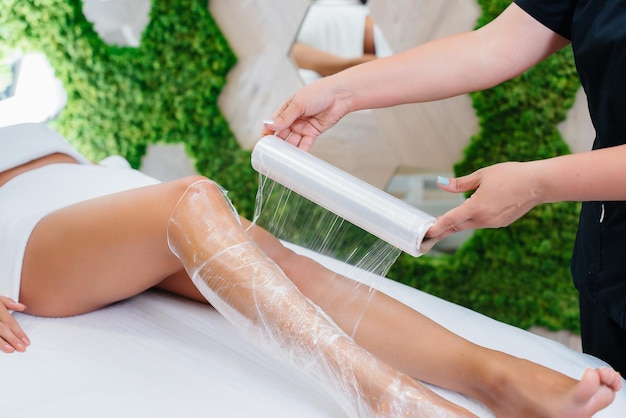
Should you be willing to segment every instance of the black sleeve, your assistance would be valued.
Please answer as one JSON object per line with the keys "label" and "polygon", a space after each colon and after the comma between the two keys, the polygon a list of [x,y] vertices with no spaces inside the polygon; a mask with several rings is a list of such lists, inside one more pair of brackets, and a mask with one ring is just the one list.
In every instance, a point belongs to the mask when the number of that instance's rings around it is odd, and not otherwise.
{"label": "black sleeve", "polygon": [[576,4],[576,0],[515,0],[515,3],[527,13],[539,22],[551,30],[564,37],[571,40],[571,30],[572,20]]}

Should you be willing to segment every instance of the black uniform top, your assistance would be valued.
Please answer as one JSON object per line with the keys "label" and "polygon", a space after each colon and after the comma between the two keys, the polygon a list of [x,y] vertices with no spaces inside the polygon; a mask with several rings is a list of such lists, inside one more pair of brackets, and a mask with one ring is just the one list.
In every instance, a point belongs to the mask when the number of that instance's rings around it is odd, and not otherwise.
{"label": "black uniform top", "polygon": [[[590,114],[596,131],[593,149],[605,148],[626,143],[626,0],[515,0],[516,4],[547,27],[571,41],[580,80],[588,98]],[[576,287],[626,330],[626,202],[607,202],[583,202],[571,268]]]}

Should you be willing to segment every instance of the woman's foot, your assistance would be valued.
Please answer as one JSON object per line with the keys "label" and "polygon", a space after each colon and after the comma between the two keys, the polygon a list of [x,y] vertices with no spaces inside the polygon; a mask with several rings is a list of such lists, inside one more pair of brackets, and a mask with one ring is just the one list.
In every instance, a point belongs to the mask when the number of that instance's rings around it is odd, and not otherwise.
{"label": "woman's foot", "polygon": [[499,370],[500,374],[493,374],[496,378],[490,388],[485,388],[483,401],[490,407],[497,416],[510,418],[523,417],[587,418],[610,405],[615,398],[615,393],[621,389],[622,383],[621,374],[609,368],[587,369],[579,381],[537,364],[513,357],[501,362],[496,359],[491,363]]}

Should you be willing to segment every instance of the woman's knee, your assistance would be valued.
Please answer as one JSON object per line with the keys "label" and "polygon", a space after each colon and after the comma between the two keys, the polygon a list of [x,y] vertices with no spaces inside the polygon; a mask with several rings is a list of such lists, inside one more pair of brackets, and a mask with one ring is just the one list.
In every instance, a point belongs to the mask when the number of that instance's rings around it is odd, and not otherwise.
{"label": "woman's knee", "polygon": [[173,213],[174,210],[183,199],[192,190],[196,192],[201,191],[208,196],[212,196],[223,195],[222,189],[218,184],[206,177],[199,175],[190,175],[162,184],[168,191],[168,200],[171,204],[170,205]]}
{"label": "woman's knee", "polygon": [[236,210],[226,196],[226,191],[218,184],[209,178],[199,175],[191,175],[170,182],[172,187],[176,207],[187,197],[203,195],[207,200],[205,201],[214,204],[223,200],[227,203],[233,213],[236,214]]}
{"label": "woman's knee", "polygon": [[225,193],[224,189],[220,185],[214,181],[204,176],[200,175],[191,175],[172,181],[177,189],[181,198],[188,190],[193,189],[201,189],[205,191],[210,194],[224,195]]}
{"label": "woman's knee", "polygon": [[167,184],[171,185],[179,197],[182,197],[185,193],[191,186],[195,184],[199,187],[213,187],[216,183],[204,176],[200,175],[189,175],[175,180],[169,181]]}

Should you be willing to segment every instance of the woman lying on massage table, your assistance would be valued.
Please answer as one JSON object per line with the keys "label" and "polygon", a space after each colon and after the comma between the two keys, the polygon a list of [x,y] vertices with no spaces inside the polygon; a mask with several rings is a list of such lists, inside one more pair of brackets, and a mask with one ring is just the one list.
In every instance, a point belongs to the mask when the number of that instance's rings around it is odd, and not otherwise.
{"label": "woman lying on massage table", "polygon": [[[238,216],[218,185],[197,175],[162,183],[131,169],[108,168],[92,164],[70,147],[60,135],[43,125],[27,124],[0,129],[0,269],[3,273],[0,290],[0,347],[7,353],[24,350],[31,342],[10,314],[12,309],[35,315],[62,317],[90,312],[156,287],[199,301],[208,301],[242,331],[273,353],[289,359],[293,365],[315,375],[320,383],[332,389],[348,413],[359,416],[471,416],[469,412],[438,396],[414,379],[454,390],[480,400],[501,417],[589,417],[612,402],[622,383],[619,374],[607,368],[586,370],[581,382],[529,361],[478,346],[450,332],[424,316],[378,291],[369,300],[368,289],[330,271],[310,259],[293,253],[270,234]],[[342,303],[330,303],[327,294],[334,294]],[[369,302],[357,329],[353,329]]]}

